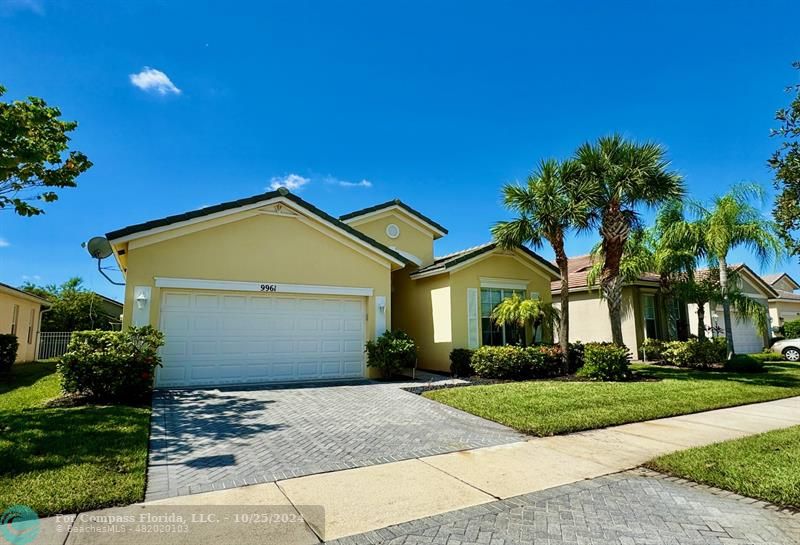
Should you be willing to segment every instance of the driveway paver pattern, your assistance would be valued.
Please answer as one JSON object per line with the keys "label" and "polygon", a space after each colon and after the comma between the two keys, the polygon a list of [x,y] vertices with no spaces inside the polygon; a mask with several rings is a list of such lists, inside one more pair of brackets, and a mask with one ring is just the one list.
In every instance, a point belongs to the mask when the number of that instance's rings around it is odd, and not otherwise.
{"label": "driveway paver pattern", "polygon": [[761,502],[640,469],[601,477],[417,520],[378,530],[327,542],[332,545],[426,545],[755,545],[797,545],[800,541],[800,515],[780,511]]}
{"label": "driveway paver pattern", "polygon": [[257,388],[159,391],[154,395],[146,501],[346,469],[520,441],[527,437],[506,427],[457,410],[405,391],[396,384],[363,381],[355,384]]}

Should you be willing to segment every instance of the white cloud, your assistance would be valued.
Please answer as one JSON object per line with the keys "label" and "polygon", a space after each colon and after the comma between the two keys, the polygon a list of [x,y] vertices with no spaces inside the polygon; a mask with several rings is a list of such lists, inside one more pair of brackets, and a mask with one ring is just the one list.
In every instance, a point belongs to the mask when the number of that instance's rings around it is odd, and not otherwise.
{"label": "white cloud", "polygon": [[37,282],[41,280],[41,276],[39,275],[22,275],[22,279],[25,281],[32,281]]}
{"label": "white cloud", "polygon": [[181,93],[181,90],[175,86],[168,76],[163,72],[159,70],[145,66],[139,73],[129,75],[131,83],[138,88],[146,92],[153,92],[162,95],[173,94],[177,95]]}
{"label": "white cloud", "polygon": [[282,177],[275,177],[271,178],[269,187],[271,190],[275,190],[281,187],[285,187],[291,191],[297,190],[310,182],[310,179],[293,173]]}
{"label": "white cloud", "polygon": [[10,242],[7,239],[0,237],[0,248],[5,248],[11,246]]}
{"label": "white cloud", "polygon": [[325,182],[329,184],[336,185],[340,187],[347,188],[371,188],[373,183],[366,179],[362,179],[361,181],[355,182],[344,180],[342,180],[332,176],[325,177]]}

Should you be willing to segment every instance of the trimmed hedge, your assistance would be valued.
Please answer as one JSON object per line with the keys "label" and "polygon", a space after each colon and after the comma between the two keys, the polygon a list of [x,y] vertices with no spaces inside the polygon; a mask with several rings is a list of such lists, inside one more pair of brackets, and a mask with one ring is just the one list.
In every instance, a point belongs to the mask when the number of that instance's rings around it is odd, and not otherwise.
{"label": "trimmed hedge", "polygon": [[694,368],[707,368],[714,364],[720,364],[726,360],[727,352],[725,337],[718,337],[710,340],[701,341],[697,339],[691,339],[687,341],[672,341],[664,343],[662,353],[662,358],[665,363],[679,367]]}
{"label": "trimmed hedge", "polygon": [[508,345],[506,346],[483,346],[474,351],[471,361],[472,367],[477,375],[484,378],[519,380],[550,377],[560,375],[561,351],[559,347],[546,345],[526,347]]}
{"label": "trimmed hedge", "polygon": [[737,354],[732,359],[725,362],[724,367],[726,371],[742,373],[760,373],[766,371],[764,364],[764,358],[760,357],[762,354],[755,354],[751,355],[743,354]]}
{"label": "trimmed hedge", "polygon": [[388,378],[398,374],[400,370],[415,367],[417,354],[417,349],[414,341],[406,332],[399,330],[385,332],[375,340],[371,340],[366,343],[365,350],[367,354],[367,366],[380,369],[384,377]]}
{"label": "trimmed hedge", "polygon": [[639,355],[641,359],[649,361],[659,361],[664,359],[663,354],[665,347],[665,341],[658,339],[650,338],[646,338],[643,343]]}
{"label": "trimmed hedge", "polygon": [[617,381],[629,379],[631,375],[629,366],[631,357],[630,351],[624,346],[620,347],[611,343],[588,343],[585,347],[585,361],[583,367],[577,372],[578,376],[594,380],[611,381]]}
{"label": "trimmed hedge", "polygon": [[450,371],[452,376],[457,377],[469,377],[475,374],[471,364],[471,360],[474,351],[469,349],[458,348],[451,351],[450,356]]}
{"label": "trimmed hedge", "polygon": [[73,333],[67,351],[61,358],[57,367],[61,378],[62,388],[65,392],[82,395],[93,399],[108,402],[142,401],[152,392],[155,367],[162,365],[157,351],[164,343],[162,333],[149,326],[139,328],[131,327],[124,331],[85,331]]}
{"label": "trimmed hedge", "polygon": [[783,330],[784,338],[791,339],[800,338],[800,319],[796,319],[798,320],[787,321],[782,325]]}
{"label": "trimmed hedge", "polygon": [[0,334],[0,372],[8,371],[15,362],[19,344],[16,336],[12,334]]}

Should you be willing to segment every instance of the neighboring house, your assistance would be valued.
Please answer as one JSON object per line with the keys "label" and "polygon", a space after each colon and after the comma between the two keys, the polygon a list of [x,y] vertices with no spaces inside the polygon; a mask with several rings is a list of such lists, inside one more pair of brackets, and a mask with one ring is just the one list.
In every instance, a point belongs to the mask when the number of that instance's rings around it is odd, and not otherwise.
{"label": "neighboring house", "polygon": [[354,378],[366,376],[364,343],[391,328],[405,328],[419,345],[419,366],[435,370],[448,370],[450,349],[516,341],[523,334],[510,328],[496,328],[487,319],[492,305],[515,292],[550,300],[549,284],[559,276],[554,266],[526,248],[504,251],[488,244],[441,258],[434,258],[434,241],[448,233],[444,227],[399,201],[392,201],[336,218],[282,188],[274,191],[116,230],[107,235],[126,281],[123,325],[153,325],[164,332],[163,365],[157,372],[158,386],[183,386]]}
{"label": "neighboring house", "polygon": [[[729,267],[731,271],[736,273],[734,281],[738,283],[737,288],[745,295],[761,303],[764,307],[768,307],[768,301],[777,296],[776,290],[749,267],[744,264],[737,264]],[[754,353],[761,352],[769,343],[769,336],[761,336],[750,318],[740,316],[732,309],[732,331],[734,343],[734,348],[737,353]],[[707,328],[712,328],[707,332],[707,336],[716,336],[725,334],[714,330],[724,330],[724,322],[722,304],[712,305],[706,303],[704,321]],[[689,304],[689,322],[691,334],[698,335],[697,304]],[[697,275],[708,274],[708,269],[697,270]]]}
{"label": "neighboring house", "polygon": [[16,362],[36,360],[37,355],[37,344],[42,310],[50,304],[45,300],[5,284],[0,283],[0,332],[17,336],[19,345],[16,358]]}
{"label": "neighboring house", "polygon": [[800,319],[800,294],[794,291],[800,289],[800,285],[792,277],[785,273],[778,273],[770,275],[762,275],[763,280],[771,286],[777,293],[777,297],[772,297],[768,300],[770,320],[771,325],[774,330],[782,326],[785,321],[790,321]]}
{"label": "neighboring house", "polygon": [[[642,357],[641,348],[645,338],[668,339],[686,339],[688,335],[686,306],[678,301],[673,299],[674,308],[672,314],[675,318],[671,319],[659,291],[659,275],[652,273],[645,273],[635,280],[624,285],[622,292],[622,324],[623,342],[635,357]],[[570,295],[570,339],[575,341],[590,342],[612,342],[612,337],[607,302],[602,298],[599,285],[589,286],[587,278],[592,266],[592,258],[589,254],[570,258],[568,263]],[[560,306],[558,302],[561,288],[560,280],[551,284],[552,299]]]}
{"label": "neighboring house", "polygon": [[99,299],[98,312],[109,317],[109,322],[113,329],[120,329],[122,324],[123,304],[115,300],[95,292],[94,293]]}

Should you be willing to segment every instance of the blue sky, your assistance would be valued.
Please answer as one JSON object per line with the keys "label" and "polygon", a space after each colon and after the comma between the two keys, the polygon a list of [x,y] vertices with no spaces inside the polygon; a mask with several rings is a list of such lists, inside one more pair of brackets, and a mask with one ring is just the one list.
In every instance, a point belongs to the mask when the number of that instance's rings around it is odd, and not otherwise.
{"label": "blue sky", "polygon": [[[499,203],[500,185],[524,178],[542,157],[567,157],[579,143],[616,131],[633,139],[661,141],[694,197],[703,199],[739,180],[772,183],[765,162],[778,143],[768,137],[774,111],[790,101],[783,88],[799,80],[790,63],[800,58],[796,27],[800,6],[796,1],[746,2],[377,2],[261,2],[224,9],[209,2],[57,2],[46,0],[0,0],[0,82],[9,89],[6,98],[41,96],[80,124],[72,142],[96,164],[41,217],[26,219],[0,212],[0,281],[17,285],[27,279],[46,284],[80,274],[91,288],[117,298],[122,292],[102,279],[80,244],[91,236],[134,223],[262,192],[276,179],[307,180],[296,192],[334,215],[398,197],[446,226],[451,234],[437,242],[437,255],[486,241],[490,224],[506,216]],[[593,235],[570,240],[569,254],[585,253],[597,238]],[[800,278],[800,268],[794,259],[778,267]],[[738,251],[733,260],[753,260]]]}

